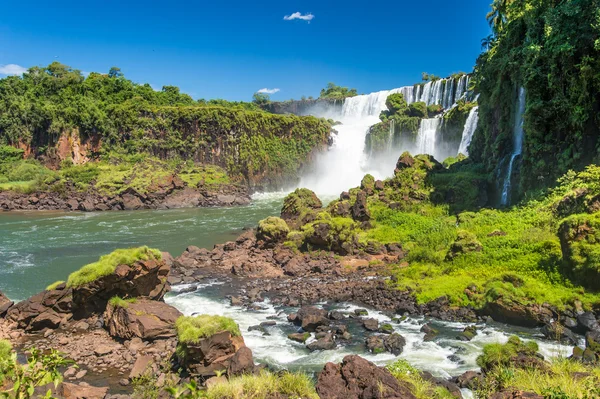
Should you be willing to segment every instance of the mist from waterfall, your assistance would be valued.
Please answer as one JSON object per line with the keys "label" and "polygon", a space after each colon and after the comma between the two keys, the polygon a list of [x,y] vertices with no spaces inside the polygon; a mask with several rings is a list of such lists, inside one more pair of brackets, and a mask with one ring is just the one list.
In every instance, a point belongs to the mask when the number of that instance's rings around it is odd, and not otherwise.
{"label": "mist from waterfall", "polygon": [[467,74],[456,78],[442,79],[421,84],[346,98],[341,107],[322,108],[313,110],[310,114],[342,122],[334,127],[337,132],[333,138],[333,143],[327,152],[318,155],[310,170],[301,179],[299,187],[306,187],[321,195],[330,196],[337,196],[343,191],[359,185],[362,178],[368,173],[381,180],[392,175],[397,160],[402,151],[409,151],[414,154],[421,153],[428,153],[435,156],[455,156],[456,152],[448,155],[446,151],[437,151],[436,146],[436,136],[442,122],[440,117],[423,120],[419,135],[415,143],[398,148],[394,148],[394,125],[390,126],[390,134],[388,140],[388,152],[371,156],[365,152],[365,139],[370,127],[380,122],[379,116],[382,111],[387,110],[385,103],[388,96],[395,93],[402,93],[407,103],[423,102],[427,105],[440,105],[445,109],[449,109],[460,99],[466,96],[470,77]]}
{"label": "mist from waterfall", "polygon": [[514,121],[513,136],[513,149],[508,166],[507,172],[505,178],[501,196],[501,205],[510,205],[511,182],[515,159],[522,153],[522,149],[524,136],[524,116],[526,104],[526,91],[522,86],[519,90],[518,103]]}

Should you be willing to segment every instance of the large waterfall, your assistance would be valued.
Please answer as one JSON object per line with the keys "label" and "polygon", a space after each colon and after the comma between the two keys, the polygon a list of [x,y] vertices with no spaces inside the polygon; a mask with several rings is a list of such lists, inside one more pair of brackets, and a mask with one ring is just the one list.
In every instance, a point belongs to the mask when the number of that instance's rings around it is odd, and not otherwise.
{"label": "large waterfall", "polygon": [[511,185],[511,181],[515,159],[522,153],[522,149],[524,134],[524,130],[523,126],[524,122],[524,117],[526,102],[526,93],[525,89],[521,87],[519,90],[517,109],[515,115],[513,133],[513,148],[503,186],[501,198],[501,205],[508,205],[510,201]]}
{"label": "large waterfall", "polygon": [[459,154],[468,155],[468,147],[471,141],[476,128],[478,123],[478,107],[471,108],[471,110],[465,124],[458,152]]}
{"label": "large waterfall", "polygon": [[[436,146],[437,134],[442,122],[442,118],[423,119],[418,136],[414,145],[403,148],[393,148],[394,134],[394,125],[390,126],[388,142],[390,149],[387,154],[378,154],[370,158],[365,152],[365,139],[370,127],[379,122],[380,113],[387,109],[385,103],[388,96],[395,93],[402,93],[407,103],[422,102],[428,105],[440,105],[445,109],[449,109],[460,99],[466,96],[470,77],[466,74],[455,78],[441,79],[431,82],[347,98],[341,107],[334,107],[327,110],[314,110],[314,115],[333,119],[342,123],[334,128],[338,132],[334,137],[334,142],[328,152],[320,155],[313,166],[312,170],[301,179],[300,186],[308,188],[322,195],[339,195],[340,192],[359,185],[363,176],[368,173],[379,179],[387,177],[393,173],[395,162],[402,151],[409,151],[413,153],[427,153],[439,157],[447,155],[447,151],[438,151]],[[453,155],[457,155],[455,146]]]}

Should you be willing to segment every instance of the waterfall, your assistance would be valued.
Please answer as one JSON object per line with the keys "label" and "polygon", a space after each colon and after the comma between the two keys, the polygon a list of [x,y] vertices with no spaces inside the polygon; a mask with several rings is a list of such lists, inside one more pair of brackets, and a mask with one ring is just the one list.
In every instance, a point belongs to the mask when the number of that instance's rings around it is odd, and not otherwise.
{"label": "waterfall", "polygon": [[420,126],[416,141],[417,143],[417,152],[420,154],[427,154],[434,155],[436,147],[436,135],[438,128],[440,124],[441,118],[432,118],[428,119],[423,119]]}
{"label": "waterfall", "polygon": [[526,92],[522,86],[519,90],[518,101],[518,105],[515,116],[513,132],[513,149],[509,163],[503,187],[501,198],[501,205],[509,205],[509,197],[511,190],[511,180],[514,162],[517,156],[521,155],[524,135],[524,130],[523,126],[524,122],[524,116],[526,104]]}
{"label": "waterfall", "polygon": [[468,147],[470,143],[475,130],[476,130],[478,122],[478,107],[471,108],[471,110],[465,124],[462,135],[461,142],[459,147],[458,154],[462,154],[468,156]]}
{"label": "waterfall", "polygon": [[380,121],[379,116],[382,111],[387,110],[385,103],[388,96],[395,93],[402,93],[407,103],[423,102],[427,105],[438,104],[447,110],[465,94],[468,80],[466,75],[459,78],[438,79],[434,82],[429,82],[347,98],[343,102],[341,107],[334,107],[333,112],[324,113],[316,109],[312,115],[334,119],[343,123],[335,127],[338,134],[333,136],[333,144],[327,152],[319,155],[312,167],[312,172],[304,175],[300,182],[300,187],[306,187],[321,195],[337,195],[348,188],[357,186],[364,175],[369,173],[379,180],[391,175],[398,156],[403,151],[407,150],[414,153],[424,153],[440,157],[455,155],[456,147],[449,153],[447,149],[436,146],[437,134],[441,126],[442,117],[422,120],[415,144],[403,144],[403,148],[395,148],[398,141],[394,139],[395,129],[394,122],[390,123],[389,135],[387,139],[388,150],[381,154],[365,154],[365,141],[369,128]]}

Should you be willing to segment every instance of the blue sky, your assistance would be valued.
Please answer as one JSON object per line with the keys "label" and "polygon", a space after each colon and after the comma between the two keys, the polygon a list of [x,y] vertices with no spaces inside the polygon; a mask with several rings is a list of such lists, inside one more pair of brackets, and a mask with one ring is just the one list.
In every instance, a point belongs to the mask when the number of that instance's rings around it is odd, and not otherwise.
{"label": "blue sky", "polygon": [[[281,89],[271,96],[274,101],[315,95],[329,82],[357,88],[360,94],[416,83],[423,71],[443,76],[460,71],[470,71],[480,50],[480,39],[490,34],[485,17],[491,0],[365,1],[344,0],[228,1],[166,1],[136,0],[93,2],[64,0],[57,2],[31,0],[25,3],[7,2],[2,5],[0,21],[0,65],[15,64],[21,66],[46,65],[55,60],[84,71],[106,72],[114,65],[121,68],[127,78],[159,88],[170,83],[196,98],[222,98],[230,100],[250,100],[253,93],[262,88]],[[297,12],[305,19],[283,19]]]}

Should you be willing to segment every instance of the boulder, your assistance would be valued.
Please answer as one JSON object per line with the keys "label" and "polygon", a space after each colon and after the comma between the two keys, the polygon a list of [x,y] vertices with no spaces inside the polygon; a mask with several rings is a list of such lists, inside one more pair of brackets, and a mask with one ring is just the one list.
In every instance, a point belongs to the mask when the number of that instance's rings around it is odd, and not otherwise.
{"label": "boulder", "polygon": [[[191,375],[206,379],[217,375],[217,372],[245,372],[250,370],[250,363],[254,367],[251,350],[246,347],[242,336],[232,336],[230,332],[226,331],[221,331],[209,337],[201,339],[196,343],[180,343],[180,352],[183,353],[183,365],[187,368]],[[237,354],[242,348],[246,348],[242,353]]]}
{"label": "boulder", "polygon": [[373,318],[367,318],[362,321],[362,324],[365,329],[369,331],[378,331],[379,327],[379,324],[377,320]]}
{"label": "boulder", "polygon": [[129,375],[129,379],[137,378],[143,375],[150,368],[154,361],[152,356],[146,355],[141,355],[137,357],[135,362],[131,370]]}
{"label": "boulder", "polygon": [[337,346],[336,342],[335,342],[333,334],[328,333],[324,333],[324,336],[314,341],[307,345],[307,347],[310,351],[321,350],[331,350],[336,348]]}
{"label": "boulder", "polygon": [[383,340],[385,348],[387,351],[397,356],[401,354],[405,345],[406,345],[406,340],[401,335],[397,333],[393,333],[393,334],[386,336]]}
{"label": "boulder", "polygon": [[244,374],[249,374],[253,372],[255,367],[253,360],[253,356],[252,352],[249,348],[244,346],[239,349],[230,360],[229,365],[227,369],[227,374],[230,376],[234,376]]}
{"label": "boulder", "polygon": [[593,312],[588,311],[578,315],[577,317],[578,329],[581,333],[585,333],[589,331],[600,330],[600,325],[597,320]]}
{"label": "boulder", "polygon": [[307,332],[303,333],[294,333],[288,334],[288,339],[289,339],[296,342],[305,343],[311,336],[311,334]]}
{"label": "boulder", "polygon": [[167,279],[170,269],[164,260],[149,259],[137,261],[131,265],[118,265],[114,272],[106,276],[101,277],[87,284],[73,288],[72,294],[73,300],[73,313],[78,318],[84,318],[90,315],[104,312],[110,299],[116,296],[123,298],[132,298],[143,297],[153,300],[161,300],[170,288]]}
{"label": "boulder", "polygon": [[471,341],[477,334],[477,330],[476,326],[469,326],[464,329],[462,333],[461,333],[456,337],[458,340],[465,341]]}
{"label": "boulder", "polygon": [[3,317],[12,306],[13,306],[14,302],[9,300],[1,291],[0,293],[0,317]]}
{"label": "boulder", "polygon": [[38,331],[47,328],[57,328],[63,319],[68,319],[72,309],[72,290],[68,289],[62,284],[54,290],[44,291],[16,304],[8,309],[5,317],[17,323],[18,328],[30,331]]}
{"label": "boulder", "polygon": [[356,355],[345,356],[341,364],[327,363],[319,375],[316,390],[321,399],[336,399],[340,398],[351,399],[417,399],[412,393],[408,384],[398,381],[387,369],[379,367],[372,363]]}
{"label": "boulder", "polygon": [[600,330],[594,330],[592,331],[588,331],[586,334],[586,344],[587,348],[595,352],[599,355],[600,355]]}
{"label": "boulder", "polygon": [[385,352],[385,348],[384,343],[383,336],[379,335],[372,335],[368,337],[367,336],[365,343],[367,350],[368,350],[372,353],[377,354]]}
{"label": "boulder", "polygon": [[328,326],[330,322],[327,316],[327,312],[323,309],[317,308],[313,306],[307,306],[299,309],[294,320],[294,323],[299,324],[304,331],[311,332],[315,332],[319,326]]}
{"label": "boulder", "polygon": [[461,388],[465,388],[473,390],[476,390],[479,385],[483,382],[482,374],[474,371],[467,371],[461,375],[456,378],[457,385]]}
{"label": "boulder", "polygon": [[59,392],[61,396],[65,399],[102,399],[106,396],[108,391],[108,387],[96,387],[88,385],[81,384],[81,385],[72,384],[72,383],[63,382],[59,388]]}
{"label": "boulder", "polygon": [[141,299],[131,303],[128,303],[124,306],[115,306],[109,304],[104,315],[104,320],[107,328],[112,336],[124,339],[130,339],[134,337],[138,337],[144,340],[151,340],[174,337],[176,335],[174,324],[178,317],[182,315],[177,309],[163,302]]}
{"label": "boulder", "polygon": [[424,341],[432,341],[439,333],[439,331],[433,328],[429,325],[425,324],[421,327],[420,331],[424,333],[425,333]]}

